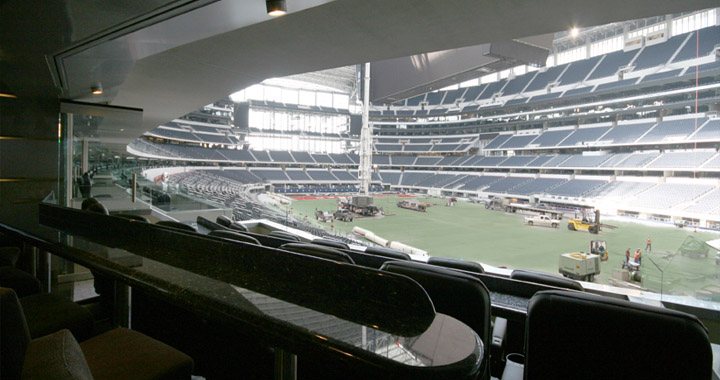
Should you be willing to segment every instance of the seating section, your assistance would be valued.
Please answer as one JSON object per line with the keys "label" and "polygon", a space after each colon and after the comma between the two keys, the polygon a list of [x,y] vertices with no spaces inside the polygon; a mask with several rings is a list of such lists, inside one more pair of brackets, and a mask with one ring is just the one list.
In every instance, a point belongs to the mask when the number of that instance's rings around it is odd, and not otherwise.
{"label": "seating section", "polygon": [[705,118],[689,118],[691,119],[686,119],[662,121],[640,139],[637,141],[640,143],[644,143],[661,142],[685,140],[683,139],[695,132],[696,129],[704,124],[707,119]]}
{"label": "seating section", "polygon": [[698,199],[693,205],[689,206],[684,209],[687,211],[704,214],[720,215],[720,189],[715,189]]}
{"label": "seating section", "polygon": [[674,58],[672,62],[679,62],[705,56],[712,53],[716,45],[720,44],[720,26],[715,26],[713,27],[705,28],[695,32],[692,32],[687,42],[677,54]]}
{"label": "seating section", "polygon": [[646,166],[648,168],[695,168],[700,166],[711,157],[715,155],[715,151],[691,151],[687,152],[668,152],[663,154]]}
{"label": "seating section", "polygon": [[670,38],[667,42],[644,47],[633,63],[635,72],[636,71],[665,64],[674,55],[676,51],[689,35],[683,34]]}
{"label": "seating section", "polygon": [[550,130],[544,132],[534,140],[532,142],[530,145],[534,147],[552,147],[558,145],[574,131],[570,130],[566,130],[554,131]]}
{"label": "seating section", "polygon": [[655,122],[643,122],[645,123],[627,124],[619,124],[604,135],[601,140],[614,144],[626,144],[635,142],[638,138],[644,134],[654,126]]}
{"label": "seating section", "polygon": [[522,184],[530,181],[530,178],[518,177],[507,177],[495,182],[483,191],[489,192],[500,193],[506,193],[510,192],[513,188]]}
{"label": "seating section", "polygon": [[563,85],[574,83],[581,82],[588,76],[591,71],[597,64],[603,56],[598,56],[592,58],[579,61],[572,62],[566,71],[562,75],[559,79],[560,84]]}
{"label": "seating section", "polygon": [[639,51],[636,50],[625,52],[621,51],[610,53],[606,55],[587,79],[590,80],[608,77],[617,74],[620,68],[629,64],[632,59],[636,56]]}
{"label": "seating section", "polygon": [[698,185],[676,184],[662,183],[638,195],[630,204],[637,207],[660,208],[669,208],[674,207],[684,202],[688,202],[713,189],[713,187],[708,185]]}
{"label": "seating section", "polygon": [[567,146],[586,145],[599,139],[612,128],[608,127],[594,127],[582,128],[582,127],[576,130],[558,145],[561,146]]}
{"label": "seating section", "polygon": [[606,181],[598,180],[586,180],[572,179],[557,186],[552,189],[547,191],[548,193],[553,195],[577,197],[581,196],[589,192],[593,189],[598,187],[606,183]]}
{"label": "seating section", "polygon": [[709,121],[690,139],[695,140],[712,140],[717,139],[720,134],[720,119],[714,119]]}

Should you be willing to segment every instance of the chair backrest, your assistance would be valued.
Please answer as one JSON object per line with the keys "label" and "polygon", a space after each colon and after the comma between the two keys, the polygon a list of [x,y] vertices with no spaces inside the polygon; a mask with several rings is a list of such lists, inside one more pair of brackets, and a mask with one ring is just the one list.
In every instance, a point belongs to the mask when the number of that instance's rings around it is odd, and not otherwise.
{"label": "chair backrest", "polygon": [[247,232],[249,231],[247,227],[239,223],[233,221],[229,217],[222,215],[221,215],[216,218],[216,223],[224,227],[234,230],[243,232]]}
{"label": "chair backrest", "polygon": [[300,238],[296,235],[285,231],[275,230],[277,231],[272,231],[266,235],[276,237],[287,240],[301,242]]}
{"label": "chair backrest", "polygon": [[12,289],[6,288],[0,288],[0,352],[3,352],[0,356],[0,373],[3,379],[10,379],[8,380],[20,379],[21,375],[24,358],[27,347],[31,340],[29,331],[23,311],[16,294]]}
{"label": "chair backrest", "polygon": [[173,221],[159,221],[155,224],[157,225],[166,227],[170,227],[183,230],[190,232],[197,232],[197,230],[192,226],[184,223]]}
{"label": "chair backrest", "polygon": [[341,249],[349,249],[349,247],[346,243],[338,241],[327,239],[317,238],[312,240],[313,245],[314,244],[326,246]]}
{"label": "chair backrest", "polygon": [[140,215],[130,214],[115,214],[113,216],[131,220],[140,222],[149,223],[151,222],[145,217]]}
{"label": "chair backrest", "polygon": [[309,243],[287,243],[280,246],[280,249],[312,256],[344,263],[354,264],[353,259],[346,253],[333,248]]}
{"label": "chair backrest", "polygon": [[262,245],[258,240],[251,236],[243,234],[239,232],[227,230],[214,230],[207,235],[213,236],[220,237],[241,242],[251,243],[258,245]]}
{"label": "chair backrest", "polygon": [[584,291],[583,287],[579,282],[569,279],[544,273],[524,270],[514,270],[511,274],[511,279],[542,284],[572,290]]}
{"label": "chair backrest", "polygon": [[437,312],[451,316],[461,321],[474,330],[483,341],[486,347],[490,346],[491,313],[490,294],[486,286],[478,279],[470,275],[449,269],[411,261],[389,261],[382,265],[381,270],[405,275],[415,280],[425,289],[433,303]]}
{"label": "chair backrest", "polygon": [[479,263],[471,261],[466,260],[449,258],[437,257],[430,257],[428,260],[428,264],[439,266],[467,271],[475,273],[484,273],[484,269]]}
{"label": "chair backrest", "polygon": [[526,335],[525,379],[710,379],[712,370],[712,351],[707,331],[695,316],[680,312],[586,293],[555,290],[538,292],[531,298],[528,308]]}
{"label": "chair backrest", "polygon": [[367,247],[364,252],[366,253],[384,257],[397,259],[400,260],[411,260],[411,257],[407,253],[397,250],[389,248],[381,247]]}

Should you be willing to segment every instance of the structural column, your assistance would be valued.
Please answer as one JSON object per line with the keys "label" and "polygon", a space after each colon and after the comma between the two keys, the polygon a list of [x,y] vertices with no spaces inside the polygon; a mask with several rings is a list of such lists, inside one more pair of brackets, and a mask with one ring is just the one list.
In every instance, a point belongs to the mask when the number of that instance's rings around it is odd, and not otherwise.
{"label": "structural column", "polygon": [[369,195],[369,188],[372,177],[372,173],[371,169],[372,163],[372,130],[369,122],[370,90],[370,63],[365,63],[364,76],[363,110],[362,117],[362,126],[360,144],[360,160],[359,169],[360,191],[361,195]]}

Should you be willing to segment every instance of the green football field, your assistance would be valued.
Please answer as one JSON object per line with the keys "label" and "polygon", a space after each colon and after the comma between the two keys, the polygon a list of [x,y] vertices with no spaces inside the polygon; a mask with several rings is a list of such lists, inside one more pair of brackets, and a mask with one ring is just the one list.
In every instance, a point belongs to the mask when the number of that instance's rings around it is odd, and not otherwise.
{"label": "green football field", "polygon": [[[558,274],[558,262],[560,253],[577,252],[589,252],[591,239],[607,241],[609,260],[601,264],[601,274],[595,278],[597,283],[608,283],[614,269],[620,269],[627,247],[633,252],[639,247],[643,252],[642,283],[635,284],[659,293],[662,279],[664,293],[696,296],[697,289],[720,284],[720,265],[716,265],[715,252],[711,250],[708,258],[693,258],[675,253],[689,235],[704,241],[720,238],[718,233],[661,225],[652,225],[614,220],[603,220],[603,223],[614,225],[617,229],[603,229],[598,235],[567,230],[565,220],[558,229],[524,225],[522,215],[486,210],[483,205],[460,201],[453,207],[446,207],[444,198],[416,198],[420,201],[435,203],[426,213],[397,208],[396,203],[402,199],[392,195],[375,198],[374,204],[390,215],[372,218],[357,218],[352,222],[323,223],[315,220],[314,210],[333,211],[337,209],[337,199],[294,200],[289,211],[297,218],[342,234],[349,232],[355,225],[364,228],[387,240],[396,241],[425,250],[431,255],[465,259],[500,267],[529,269]],[[652,252],[644,251],[647,237],[652,238]]]}

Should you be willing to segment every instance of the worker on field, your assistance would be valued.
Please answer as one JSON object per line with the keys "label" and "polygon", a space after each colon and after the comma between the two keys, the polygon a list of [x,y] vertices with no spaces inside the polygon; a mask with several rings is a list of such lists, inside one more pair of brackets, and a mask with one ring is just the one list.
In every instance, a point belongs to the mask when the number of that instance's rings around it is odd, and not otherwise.
{"label": "worker on field", "polygon": [[625,253],[626,260],[625,261],[623,264],[623,268],[628,265],[629,265],[630,253],[630,248],[628,248]]}
{"label": "worker on field", "polygon": [[634,256],[634,258],[635,262],[639,265],[641,265],[641,253],[639,248],[635,251]]}
{"label": "worker on field", "polygon": [[647,239],[646,247],[645,250],[647,251],[651,251],[651,240],[649,236]]}

